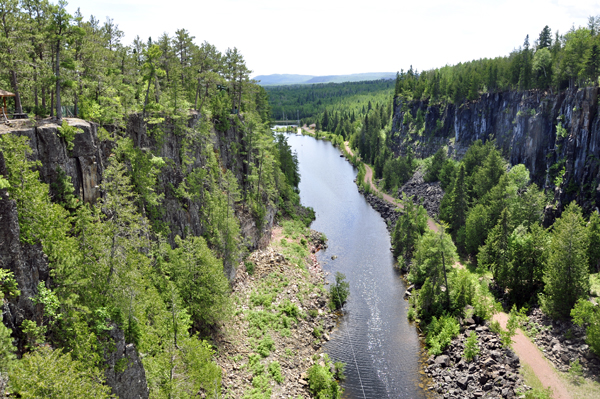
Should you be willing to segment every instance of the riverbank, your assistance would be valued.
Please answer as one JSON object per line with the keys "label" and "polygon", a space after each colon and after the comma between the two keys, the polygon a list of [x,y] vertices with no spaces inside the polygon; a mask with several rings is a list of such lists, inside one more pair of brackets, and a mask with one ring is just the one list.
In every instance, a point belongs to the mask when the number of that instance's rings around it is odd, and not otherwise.
{"label": "riverbank", "polygon": [[[439,396],[445,398],[482,397],[486,398],[501,397],[513,397],[526,390],[522,378],[511,376],[518,370],[510,370],[511,367],[518,369],[518,362],[519,356],[526,357],[525,361],[529,365],[537,365],[543,360],[539,354],[524,351],[522,346],[516,346],[515,362],[512,351],[503,354],[499,349],[500,336],[488,330],[488,325],[483,325],[476,328],[481,355],[474,362],[484,361],[479,367],[471,365],[467,368],[462,356],[466,336],[459,335],[452,340],[450,345],[441,355],[434,359],[430,357],[429,364],[425,369],[426,374],[433,379],[434,383],[429,389],[436,391]],[[399,211],[397,199],[380,192],[373,180],[373,173],[369,165],[363,164],[365,169],[364,182],[357,182],[360,191],[375,210],[379,212],[388,226],[390,232],[393,228]],[[532,368],[533,373],[539,380],[544,382],[544,387],[549,387],[558,394],[557,398],[570,398],[564,395],[565,388],[556,373],[542,375],[538,368]],[[433,221],[431,211],[440,204],[436,199],[437,204],[432,204],[428,210],[428,227],[437,232],[437,227]],[[341,152],[348,158],[357,159],[346,141]],[[421,191],[420,179],[411,179],[416,181],[409,185],[412,190]],[[437,189],[437,188],[426,187],[425,192]],[[368,190],[362,189],[363,184],[367,186]],[[511,372],[507,374],[507,366]],[[486,334],[481,334],[485,328]],[[483,372],[479,371],[483,365]],[[489,382],[493,376],[493,383]]]}
{"label": "riverbank", "polygon": [[307,373],[309,368],[315,364],[325,364],[322,344],[329,339],[329,332],[335,327],[335,314],[328,308],[328,293],[324,286],[324,274],[316,258],[316,252],[326,246],[321,234],[307,229],[300,222],[284,221],[281,226],[276,226],[273,231],[270,244],[266,249],[253,252],[239,267],[232,289],[232,295],[235,308],[234,316],[223,325],[218,336],[213,337],[217,348],[217,362],[222,370],[222,392],[224,397],[236,398],[253,397],[311,397]]}

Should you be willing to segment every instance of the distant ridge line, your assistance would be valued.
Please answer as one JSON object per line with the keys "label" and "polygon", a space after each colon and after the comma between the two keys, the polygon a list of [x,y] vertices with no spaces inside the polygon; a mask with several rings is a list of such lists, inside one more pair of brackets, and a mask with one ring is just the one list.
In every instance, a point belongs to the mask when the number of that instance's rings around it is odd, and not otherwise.
{"label": "distant ridge line", "polygon": [[394,79],[396,75],[396,72],[371,72],[367,73],[363,73],[344,75],[334,75],[318,76],[310,75],[288,74],[282,74],[260,75],[253,77],[253,79],[259,81],[260,86],[285,85],[312,84],[321,83],[335,83],[352,82],[385,79]]}

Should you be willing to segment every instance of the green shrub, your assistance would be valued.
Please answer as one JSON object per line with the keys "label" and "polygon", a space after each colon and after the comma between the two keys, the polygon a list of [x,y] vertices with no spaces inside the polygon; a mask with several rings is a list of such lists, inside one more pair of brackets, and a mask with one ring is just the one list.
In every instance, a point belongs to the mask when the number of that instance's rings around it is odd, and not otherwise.
{"label": "green shrub", "polygon": [[268,334],[266,334],[260,342],[257,348],[257,352],[263,357],[265,357],[269,356],[270,352],[275,349],[274,341],[273,341],[272,337]]}
{"label": "green shrub", "polygon": [[343,381],[347,378],[346,377],[344,373],[346,364],[342,362],[335,362],[334,365],[334,369],[335,371],[334,376],[336,380]]}
{"label": "green shrub", "polygon": [[68,124],[66,120],[63,120],[61,127],[58,127],[58,135],[64,139],[67,147],[67,151],[72,151],[74,147],[74,138],[77,133],[82,133],[82,130]]}
{"label": "green shrub", "polygon": [[281,368],[280,364],[276,361],[269,363],[268,370],[270,374],[276,382],[280,384],[283,383],[284,379],[281,372]]}
{"label": "green shrub", "polygon": [[469,362],[473,360],[475,356],[479,354],[480,350],[478,344],[477,335],[472,331],[469,335],[465,344],[465,348],[463,354],[464,358]]}
{"label": "green shrub", "polygon": [[95,369],[91,370],[76,360],[71,359],[70,354],[64,354],[59,350],[53,351],[45,346],[38,350],[24,355],[22,359],[14,364],[13,368],[9,372],[10,390],[15,397],[30,398],[70,398],[74,399],[81,398],[109,398],[110,387],[103,385],[104,378],[101,372]]}
{"label": "green shrub", "polygon": [[439,355],[449,345],[451,341],[460,331],[460,327],[458,322],[453,316],[444,315],[439,318],[433,317],[430,323],[426,328],[427,337],[426,342],[429,349],[429,353],[432,355]]}
{"label": "green shrub", "polygon": [[579,361],[579,359],[577,359],[571,363],[569,370],[569,375],[571,379],[572,379],[574,383],[579,384],[582,382],[583,378],[583,370],[581,365]]}
{"label": "green shrub", "polygon": [[334,377],[330,370],[330,364],[328,357],[324,357],[324,366],[315,363],[308,371],[308,381],[311,392],[319,399],[341,399],[342,390],[334,378]]}
{"label": "green shrub", "polygon": [[598,310],[598,306],[594,306],[591,302],[585,299],[580,299],[576,304],[571,313],[574,322],[579,325],[586,327],[586,342],[596,354],[600,354],[600,311]]}
{"label": "green shrub", "polygon": [[344,274],[340,272],[336,272],[334,285],[330,289],[330,307],[335,310],[342,308],[346,301],[350,293],[349,289],[349,285]]}
{"label": "green shrub", "polygon": [[253,262],[247,261],[245,263],[246,270],[249,275],[253,275],[254,273],[255,265]]}

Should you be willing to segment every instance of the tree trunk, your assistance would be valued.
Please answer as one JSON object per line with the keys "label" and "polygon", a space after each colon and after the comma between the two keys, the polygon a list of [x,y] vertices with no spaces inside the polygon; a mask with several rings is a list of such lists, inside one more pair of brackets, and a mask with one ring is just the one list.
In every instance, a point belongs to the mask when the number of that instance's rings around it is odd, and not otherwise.
{"label": "tree trunk", "polygon": [[18,113],[22,113],[22,107],[18,86],[17,77],[16,73],[13,69],[11,72],[10,70],[10,77],[12,89],[14,91],[15,97],[15,112]]}
{"label": "tree trunk", "polygon": [[58,41],[56,48],[56,73],[55,71],[56,77],[56,117],[59,122],[62,118],[61,100],[60,95],[60,65],[59,61],[60,57],[60,41]]}

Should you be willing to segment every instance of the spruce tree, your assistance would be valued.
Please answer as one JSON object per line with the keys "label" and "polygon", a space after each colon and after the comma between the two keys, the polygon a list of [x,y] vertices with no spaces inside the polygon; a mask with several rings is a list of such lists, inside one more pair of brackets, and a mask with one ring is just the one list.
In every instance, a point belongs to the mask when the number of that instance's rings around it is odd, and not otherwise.
{"label": "spruce tree", "polygon": [[561,217],[554,223],[552,236],[548,256],[548,262],[544,280],[546,284],[545,288],[544,307],[546,311],[556,317],[565,318],[569,316],[571,310],[579,298],[584,298],[588,293],[590,288],[588,255],[587,255],[589,239],[581,212],[581,208],[574,202],[567,206]]}
{"label": "spruce tree", "polygon": [[587,252],[589,264],[589,269],[590,273],[595,273],[600,272],[600,214],[596,211],[591,214],[587,229],[589,243],[588,252]]}
{"label": "spruce tree", "polygon": [[538,50],[542,48],[548,48],[551,46],[552,42],[552,36],[551,29],[546,25],[540,33],[538,40],[538,44],[537,48]]}
{"label": "spruce tree", "polygon": [[457,178],[452,195],[451,204],[451,227],[453,236],[456,237],[457,233],[459,232],[460,228],[464,226],[466,221],[467,205],[467,201],[465,189],[465,170],[464,165],[460,164]]}

